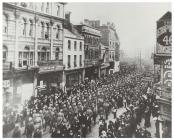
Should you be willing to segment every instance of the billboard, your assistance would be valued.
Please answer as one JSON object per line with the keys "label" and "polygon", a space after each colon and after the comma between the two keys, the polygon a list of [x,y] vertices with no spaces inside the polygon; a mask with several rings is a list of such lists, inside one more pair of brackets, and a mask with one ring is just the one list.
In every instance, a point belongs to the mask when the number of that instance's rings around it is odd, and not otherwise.
{"label": "billboard", "polygon": [[158,53],[156,54],[167,54],[171,55],[172,49],[172,33],[171,20],[170,13],[166,13],[161,19],[157,21],[157,45],[156,49],[157,48],[156,52]]}

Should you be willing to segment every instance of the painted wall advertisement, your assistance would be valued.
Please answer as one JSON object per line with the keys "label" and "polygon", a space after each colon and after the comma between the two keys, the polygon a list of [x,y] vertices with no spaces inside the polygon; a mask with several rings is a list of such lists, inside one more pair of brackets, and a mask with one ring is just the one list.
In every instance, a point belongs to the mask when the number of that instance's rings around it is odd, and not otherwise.
{"label": "painted wall advertisement", "polygon": [[163,83],[166,88],[170,88],[171,90],[172,86],[172,73],[171,69],[172,65],[172,59],[170,58],[166,59],[163,61],[163,72],[164,70],[163,75],[164,79],[163,77]]}
{"label": "painted wall advertisement", "polygon": [[159,21],[157,24],[157,54],[171,54],[172,50],[172,35],[171,31],[172,33],[171,29],[172,31],[171,25],[171,21]]}

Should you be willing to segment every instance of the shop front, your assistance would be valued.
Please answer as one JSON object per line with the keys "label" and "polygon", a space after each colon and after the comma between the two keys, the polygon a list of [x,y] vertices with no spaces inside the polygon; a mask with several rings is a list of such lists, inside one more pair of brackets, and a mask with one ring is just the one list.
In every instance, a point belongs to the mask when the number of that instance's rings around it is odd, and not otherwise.
{"label": "shop front", "polygon": [[99,67],[97,66],[93,66],[89,67],[86,67],[85,70],[85,78],[88,78],[89,80],[96,79],[99,77]]}
{"label": "shop front", "polygon": [[14,90],[13,99],[13,105],[18,105],[16,106],[24,105],[30,98],[30,97],[34,95],[34,91],[36,87],[35,86],[36,84],[35,83],[36,75],[37,71],[33,70],[28,70],[24,71],[16,71],[14,77],[13,81],[14,85],[14,87],[13,92]]}
{"label": "shop front", "polygon": [[75,84],[77,84],[83,81],[83,70],[85,69],[78,69],[76,70],[69,70],[65,71],[66,81],[66,89],[68,89]]}
{"label": "shop front", "polygon": [[60,88],[61,82],[62,84],[62,80],[63,76],[62,78],[63,72],[63,66],[53,65],[49,65],[51,66],[40,66],[38,75],[37,86],[38,89],[49,89],[51,87],[56,87]]}

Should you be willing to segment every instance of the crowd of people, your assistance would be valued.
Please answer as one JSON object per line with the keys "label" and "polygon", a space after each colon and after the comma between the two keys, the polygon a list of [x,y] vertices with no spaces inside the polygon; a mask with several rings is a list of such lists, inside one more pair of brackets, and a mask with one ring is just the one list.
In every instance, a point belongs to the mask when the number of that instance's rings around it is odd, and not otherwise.
{"label": "crowd of people", "polygon": [[[49,132],[51,138],[85,138],[87,134],[91,132],[91,127],[94,125],[99,125],[99,137],[103,138],[112,137],[151,137],[151,133],[147,131],[146,128],[150,127],[150,119],[151,113],[154,117],[158,115],[158,106],[155,95],[151,92],[147,92],[149,87],[152,86],[147,82],[142,80],[143,74],[130,69],[123,73],[116,73],[105,76],[99,79],[93,80],[89,80],[87,79],[84,81],[71,87],[70,91],[64,92],[58,88],[51,88],[45,91],[39,92],[38,91],[37,96],[32,96],[30,100],[26,104],[23,109],[21,113],[17,113],[14,111],[12,111],[9,117],[4,116],[3,121],[4,122],[3,129],[3,134],[6,135],[11,130],[13,130],[12,137],[25,137],[30,138],[32,137],[41,138],[44,132]],[[117,110],[120,108],[126,108],[126,111],[121,115],[117,117]],[[110,113],[114,113],[113,114],[114,121],[109,119],[109,124],[105,123]],[[145,119],[145,123],[143,128],[139,126],[143,117]],[[24,127],[24,132],[20,130]],[[99,118],[99,121],[96,119]]]}

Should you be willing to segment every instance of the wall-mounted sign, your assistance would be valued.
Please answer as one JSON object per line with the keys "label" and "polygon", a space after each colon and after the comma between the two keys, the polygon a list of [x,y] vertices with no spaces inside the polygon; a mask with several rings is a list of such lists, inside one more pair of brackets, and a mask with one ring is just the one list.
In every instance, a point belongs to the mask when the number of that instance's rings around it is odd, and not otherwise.
{"label": "wall-mounted sign", "polygon": [[166,20],[169,22],[163,21],[157,22],[157,53],[160,54],[171,54],[172,50],[172,32],[171,25],[171,21]]}
{"label": "wall-mounted sign", "polygon": [[3,80],[3,87],[5,88],[9,88],[10,86],[10,80]]}
{"label": "wall-mounted sign", "polygon": [[57,71],[61,70],[59,71],[63,70],[63,66],[42,66],[41,68],[40,66],[39,73],[46,72]]}
{"label": "wall-mounted sign", "polygon": [[164,80],[163,83],[165,87],[167,87],[171,88],[172,86],[172,74],[171,70],[172,62],[171,58],[169,59],[165,59],[163,62],[163,72],[164,70],[163,75],[164,79],[163,77]]}

